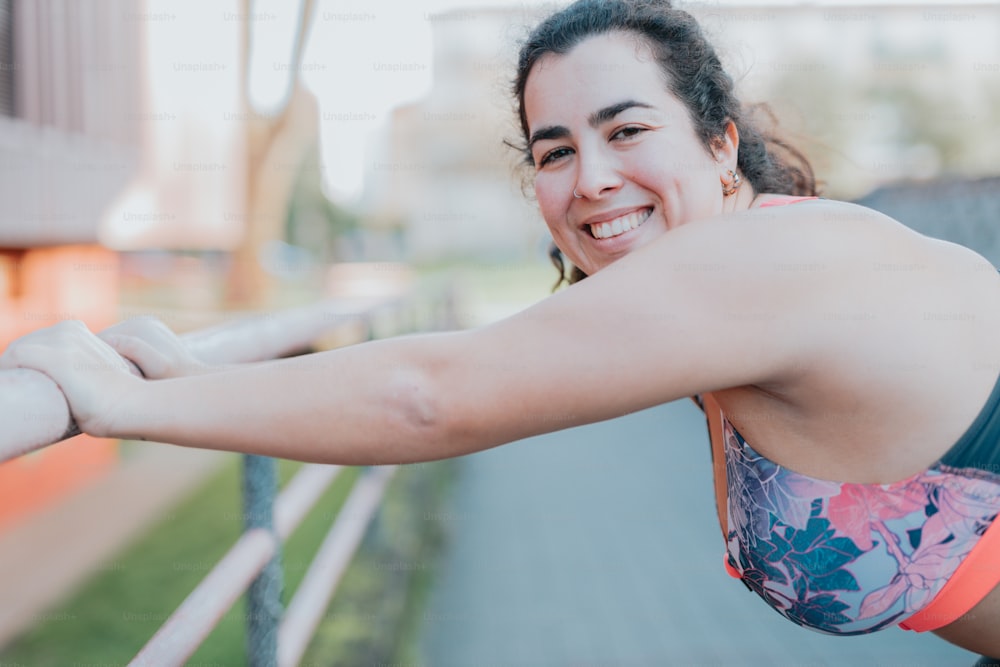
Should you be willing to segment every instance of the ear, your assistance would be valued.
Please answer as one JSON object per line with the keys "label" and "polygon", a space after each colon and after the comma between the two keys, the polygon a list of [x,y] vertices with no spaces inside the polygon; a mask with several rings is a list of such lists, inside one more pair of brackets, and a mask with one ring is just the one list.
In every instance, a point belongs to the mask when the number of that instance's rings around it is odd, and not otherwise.
{"label": "ear", "polygon": [[728,120],[723,135],[716,140],[713,145],[713,154],[724,174],[729,169],[735,171],[737,167],[739,143],[739,134],[735,124],[732,120]]}

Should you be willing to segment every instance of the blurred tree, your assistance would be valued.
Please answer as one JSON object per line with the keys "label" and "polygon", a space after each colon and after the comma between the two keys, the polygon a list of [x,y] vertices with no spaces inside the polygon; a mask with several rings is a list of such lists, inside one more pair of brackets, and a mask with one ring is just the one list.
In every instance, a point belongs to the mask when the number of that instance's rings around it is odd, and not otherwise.
{"label": "blurred tree", "polygon": [[[252,20],[245,20],[242,58],[244,94],[243,101],[247,117],[245,178],[247,198],[245,203],[246,223],[243,240],[233,254],[233,262],[227,284],[227,305],[232,308],[258,308],[266,305],[273,284],[260,259],[265,250],[284,236],[288,205],[298,168],[307,152],[318,140],[318,110],[315,98],[301,85],[300,76],[305,40],[314,16],[314,0],[300,0],[298,21],[290,38],[291,59],[284,71],[288,73],[287,92],[271,109],[256,110],[250,99],[251,67],[253,41]],[[243,0],[244,16],[253,17],[253,0]],[[257,64],[264,67],[273,67],[273,63]]]}
{"label": "blurred tree", "polygon": [[995,173],[996,141],[991,151],[984,140],[1000,120],[1000,82],[983,81],[977,96],[959,96],[949,92],[940,82],[949,78],[946,64],[930,57],[924,60],[883,51],[863,75],[848,75],[833,66],[804,57],[788,59],[795,64],[771,79],[763,95],[779,118],[778,131],[802,149],[811,160],[821,180],[827,182],[826,195],[851,199],[860,196],[881,184],[902,179],[918,179],[944,176],[978,177]]}
{"label": "blurred tree", "polygon": [[327,197],[323,190],[319,146],[313,145],[307,151],[298,171],[289,200],[285,230],[285,238],[291,244],[307,249],[318,262],[323,265],[338,261],[356,259],[356,255],[345,248],[345,244],[337,242],[356,232],[360,227],[361,220],[359,216],[336,205]]}

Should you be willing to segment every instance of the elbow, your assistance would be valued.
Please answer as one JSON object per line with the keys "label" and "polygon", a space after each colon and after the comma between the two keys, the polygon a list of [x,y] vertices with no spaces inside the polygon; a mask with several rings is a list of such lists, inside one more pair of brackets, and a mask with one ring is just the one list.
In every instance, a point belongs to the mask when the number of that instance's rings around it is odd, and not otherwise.
{"label": "elbow", "polygon": [[453,455],[449,446],[451,442],[449,422],[446,406],[448,402],[440,382],[436,381],[432,374],[424,369],[410,367],[398,369],[394,372],[385,396],[388,403],[389,419],[396,424],[393,429],[395,442],[387,448],[393,463],[412,463],[440,459]]}
{"label": "elbow", "polygon": [[439,346],[443,336],[437,335],[431,338],[414,338],[406,354],[395,358],[402,361],[397,363],[387,378],[388,383],[382,396],[390,404],[386,415],[393,424],[391,443],[383,442],[380,448],[393,463],[413,463],[455,457],[479,451],[500,443],[497,439],[503,429],[497,429],[492,411],[487,408],[491,390],[484,391],[482,380],[472,373],[467,360],[473,357],[454,337],[447,338],[447,346]]}

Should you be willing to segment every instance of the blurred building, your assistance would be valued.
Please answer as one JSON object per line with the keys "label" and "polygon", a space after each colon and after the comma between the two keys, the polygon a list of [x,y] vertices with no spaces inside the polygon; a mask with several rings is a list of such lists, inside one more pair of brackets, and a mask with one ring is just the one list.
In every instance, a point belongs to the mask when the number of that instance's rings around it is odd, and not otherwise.
{"label": "blurred building", "polygon": [[534,21],[526,9],[460,10],[432,15],[434,85],[424,101],[397,109],[392,115],[385,143],[367,165],[365,193],[366,214],[386,228],[396,228],[405,236],[406,258],[423,261],[445,258],[482,258],[498,261],[518,261],[542,252],[545,244],[545,230],[535,206],[521,192],[520,154],[503,141],[519,142],[520,131],[516,126],[508,85],[513,76],[518,28]]}
{"label": "blurred building", "polygon": [[[83,319],[93,329],[105,327],[117,320],[117,256],[96,243],[102,212],[135,174],[139,163],[139,143],[141,38],[137,23],[115,3],[35,2],[31,0],[0,0],[0,202],[0,348],[28,331],[69,318]],[[82,436],[73,440],[0,466],[0,527],[37,508],[47,504],[101,474],[115,459],[114,443]]]}
{"label": "blurred building", "polygon": [[978,177],[997,173],[996,156],[1000,143],[988,130],[1000,121],[1000,4],[941,2],[937,5],[896,3],[842,4],[830,1],[787,6],[725,7],[723,3],[690,3],[738,84],[744,100],[768,102],[779,115],[782,130],[809,154],[831,197],[854,199],[878,186],[902,179],[931,179],[939,177]]}
{"label": "blurred building", "polygon": [[[943,3],[939,6],[895,4],[843,5],[831,2],[788,5],[729,6],[724,2],[688,2],[680,5],[697,16],[737,83],[745,102],[767,102],[779,119],[778,131],[808,153],[828,196],[852,200],[879,186],[901,179],[974,178],[997,173],[996,160],[1000,144],[994,129],[1000,122],[1000,5]],[[457,10],[432,16],[434,88],[421,102],[396,110],[382,147],[367,163],[365,213],[404,235],[411,257],[420,260],[448,257],[524,258],[537,255],[547,238],[533,202],[520,191],[521,176],[516,170],[517,153],[501,142],[520,139],[509,92],[519,40],[550,7],[522,8]]]}
{"label": "blurred building", "polygon": [[[267,288],[260,255],[270,239],[281,237],[287,216],[288,195],[300,171],[302,156],[316,141],[315,104],[297,85],[297,48],[310,22],[301,2],[282,5],[288,14],[249,11],[249,0],[225,0],[208,6],[197,0],[93,0],[0,0],[0,202],[0,348],[26,332],[66,319],[81,319],[94,331],[117,322],[124,276],[147,278],[159,298],[171,291],[183,295],[169,306],[211,311],[226,305],[223,270],[229,270],[249,303]],[[0,525],[69,492],[102,472],[114,462],[114,444],[81,437],[0,465]],[[286,49],[257,67],[272,83],[278,99],[265,114],[248,104],[248,55],[253,41]],[[142,313],[164,305],[146,302]],[[184,252],[180,258],[163,251]]]}

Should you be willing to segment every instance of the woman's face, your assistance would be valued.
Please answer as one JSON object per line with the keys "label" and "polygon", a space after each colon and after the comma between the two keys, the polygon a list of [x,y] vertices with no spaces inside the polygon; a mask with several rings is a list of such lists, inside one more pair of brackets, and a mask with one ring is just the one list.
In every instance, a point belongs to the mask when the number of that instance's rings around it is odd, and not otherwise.
{"label": "woman's face", "polygon": [[684,104],[666,89],[662,73],[645,46],[626,33],[612,33],[589,38],[564,55],[546,54],[533,67],[525,84],[524,103],[529,133],[529,145],[536,169],[534,187],[542,214],[559,249],[589,275],[678,225],[723,213],[722,183],[736,163],[735,137],[727,137],[713,155],[698,138]]}

